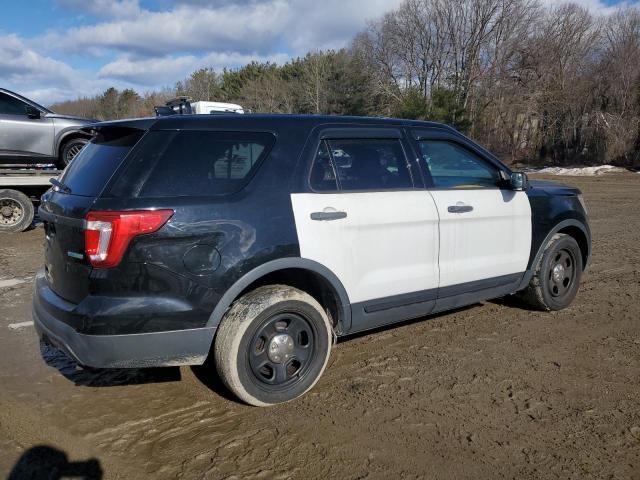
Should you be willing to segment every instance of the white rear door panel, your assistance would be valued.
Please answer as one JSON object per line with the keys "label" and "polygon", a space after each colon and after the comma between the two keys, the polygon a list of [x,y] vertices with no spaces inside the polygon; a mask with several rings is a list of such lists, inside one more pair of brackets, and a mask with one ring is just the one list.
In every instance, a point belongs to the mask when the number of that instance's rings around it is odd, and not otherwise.
{"label": "white rear door panel", "polygon": [[[318,194],[310,193],[292,194],[292,203],[302,258],[313,260],[329,268],[342,282],[352,303],[437,288],[439,280],[438,267],[438,215],[434,201],[427,192],[418,190],[356,193]],[[325,211],[345,212],[347,216],[341,219],[326,221],[311,220],[311,213]]]}

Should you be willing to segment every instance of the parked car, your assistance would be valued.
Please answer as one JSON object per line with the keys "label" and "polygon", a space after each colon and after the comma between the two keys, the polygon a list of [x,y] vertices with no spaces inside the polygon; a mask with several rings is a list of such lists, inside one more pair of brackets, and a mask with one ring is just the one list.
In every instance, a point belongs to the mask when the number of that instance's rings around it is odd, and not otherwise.
{"label": "parked car", "polygon": [[[529,181],[524,173],[512,171],[497,158],[450,127],[434,123],[404,120],[316,116],[250,115],[176,116],[95,124],[96,135],[60,178],[58,186],[44,195],[39,211],[46,231],[45,266],[36,276],[33,310],[37,332],[83,365],[95,367],[140,367],[201,364],[211,355],[224,384],[243,401],[258,407],[293,400],[313,387],[325,368],[335,338],[515,293],[535,309],[560,310],[573,301],[590,254],[590,230],[579,189],[553,183]],[[337,163],[331,152],[342,151],[351,162]]]}
{"label": "parked car", "polygon": [[27,167],[37,165],[54,165],[60,168],[64,168],[90,139],[88,132],[82,131],[82,127],[96,120],[57,114],[31,100],[8,90],[0,88],[0,167]]}

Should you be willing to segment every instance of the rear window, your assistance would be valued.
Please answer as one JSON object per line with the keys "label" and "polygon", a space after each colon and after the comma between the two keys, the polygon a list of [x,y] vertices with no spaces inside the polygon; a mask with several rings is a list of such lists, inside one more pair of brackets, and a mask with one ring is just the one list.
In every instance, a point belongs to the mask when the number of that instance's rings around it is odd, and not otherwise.
{"label": "rear window", "polygon": [[146,198],[161,197],[206,196],[231,194],[241,189],[254,173],[273,145],[275,139],[272,134],[257,132],[168,131],[151,131],[144,138],[136,152],[128,161],[123,171],[112,187],[110,195],[116,196]]}
{"label": "rear window", "polygon": [[70,188],[71,194],[82,196],[98,196],[124,158],[143,135],[143,131],[131,129],[117,128],[109,128],[101,131],[76,155],[63,174],[61,181]]}

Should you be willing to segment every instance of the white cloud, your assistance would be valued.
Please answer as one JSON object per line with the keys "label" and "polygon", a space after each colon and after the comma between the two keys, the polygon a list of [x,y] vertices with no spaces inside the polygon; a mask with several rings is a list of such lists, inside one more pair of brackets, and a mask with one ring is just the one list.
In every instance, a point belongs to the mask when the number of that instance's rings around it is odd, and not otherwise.
{"label": "white cloud", "polygon": [[213,8],[196,7],[189,5],[180,5],[169,11],[144,11],[136,17],[105,22],[94,25],[70,29],[63,33],[54,32],[46,35],[41,43],[43,47],[47,45],[54,45],[58,49],[79,53],[90,51],[100,53],[105,49],[111,49],[138,55],[147,56],[173,54],[178,52],[211,51],[268,51],[272,44],[286,28],[289,21],[290,10],[285,0],[272,0],[268,2],[247,6],[229,5]]}
{"label": "white cloud", "polygon": [[74,73],[73,69],[65,63],[40,54],[30,48],[15,34],[0,36],[0,79],[5,82],[18,83],[32,83],[40,81],[51,80],[61,84],[69,85]]}
{"label": "white cloud", "polygon": [[90,72],[75,69],[65,62],[43,55],[30,48],[23,39],[14,34],[6,35],[0,35],[0,86],[13,90],[44,105],[49,105],[56,102],[82,96],[91,96],[103,91],[110,86],[114,85],[121,88],[124,82],[97,78]]}
{"label": "white cloud", "polygon": [[285,54],[264,55],[229,53],[219,53],[215,52],[204,56],[197,56],[189,55],[185,56],[139,59],[123,56],[103,66],[98,73],[98,78],[120,80],[144,86],[148,85],[171,84],[186,77],[198,68],[211,67],[218,71],[225,67],[234,66],[240,66],[254,61],[263,62],[272,62],[281,64],[287,61],[289,57]]}
{"label": "white cloud", "polygon": [[400,5],[402,0],[220,0],[157,0],[153,9],[143,8],[139,0],[55,0],[60,13],[74,12],[80,15],[81,25],[67,30],[51,30],[41,36],[25,39],[14,34],[0,35],[0,85],[17,90],[45,104],[85,95],[95,95],[110,86],[122,88],[152,89],[172,84],[188,75],[197,68],[212,67],[218,70],[255,61],[283,63],[293,56],[303,55],[310,50],[344,47],[367,22]]}
{"label": "white cloud", "polygon": [[[214,6],[205,6],[197,2],[179,3],[169,10],[159,11],[139,10],[138,2],[131,2],[132,13],[110,21],[71,29],[64,33],[56,32],[46,35],[41,43],[43,47],[50,46],[75,53],[90,52],[101,56],[106,48],[140,56],[173,55],[180,52],[187,53],[214,51],[258,52],[262,54],[271,53],[284,45],[297,55],[310,50],[341,47],[348,43],[355,33],[364,27],[367,20],[375,18],[400,5],[401,0],[370,0],[365,3],[360,0],[327,0],[323,2],[312,0],[265,0],[249,2],[219,2]],[[97,4],[108,3],[102,0],[94,0],[89,3],[92,11]],[[61,0],[67,3],[75,3],[81,0]]]}
{"label": "white cloud", "polygon": [[358,32],[365,28],[367,22],[380,17],[385,13],[400,6],[403,0],[368,0],[364,2],[357,0],[326,0],[322,1],[305,0],[294,2],[290,5],[292,12],[291,16],[292,20],[288,26],[286,36],[288,43],[296,53],[304,53],[308,51],[322,49],[336,49],[346,46]]}

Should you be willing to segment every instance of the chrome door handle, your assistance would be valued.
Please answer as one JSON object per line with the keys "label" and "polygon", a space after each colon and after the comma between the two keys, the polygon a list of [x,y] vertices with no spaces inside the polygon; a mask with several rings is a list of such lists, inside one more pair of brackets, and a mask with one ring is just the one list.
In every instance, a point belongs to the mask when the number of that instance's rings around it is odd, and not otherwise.
{"label": "chrome door handle", "polygon": [[473,206],[465,205],[453,205],[448,207],[448,212],[451,213],[465,213],[473,211]]}
{"label": "chrome door handle", "polygon": [[319,212],[312,212],[310,215],[310,219],[318,221],[329,221],[343,219],[347,217],[347,213],[342,211],[323,211]]}

